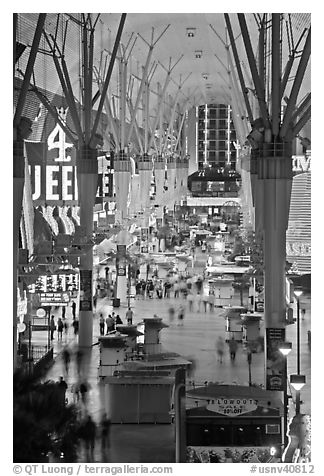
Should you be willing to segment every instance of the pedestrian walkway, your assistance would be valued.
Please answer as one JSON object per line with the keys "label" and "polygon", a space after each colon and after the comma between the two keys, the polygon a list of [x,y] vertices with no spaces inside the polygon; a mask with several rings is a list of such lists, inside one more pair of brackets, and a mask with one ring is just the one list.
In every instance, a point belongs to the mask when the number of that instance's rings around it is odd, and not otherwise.
{"label": "pedestrian walkway", "polygon": [[[170,299],[140,299],[131,301],[134,314],[133,322],[138,324],[143,318],[152,317],[155,313],[170,326],[162,330],[160,336],[163,350],[177,353],[195,362],[194,370],[190,377],[197,385],[209,382],[248,384],[248,373],[247,356],[240,343],[237,351],[235,360],[231,360],[229,350],[226,345],[223,363],[217,361],[215,343],[218,336],[225,338],[225,328],[224,309],[216,308],[211,312],[208,307],[206,312],[189,311],[187,299],[170,297]],[[97,440],[94,456],[94,462],[174,462],[174,429],[172,425],[124,425],[111,425],[111,448],[102,456],[99,441]],[[87,408],[96,423],[99,423],[102,413],[102,392],[98,383],[99,347],[95,345],[88,351],[85,361],[84,373],[90,385]],[[105,317],[114,310],[125,323],[126,305],[113,310],[110,298],[103,298],[98,300],[93,322],[93,344],[97,344],[100,333],[98,316],[102,312]],[[259,385],[264,384],[264,353],[252,354],[252,382]],[[77,365],[73,359],[67,381],[68,385],[67,396],[69,403],[73,401],[72,385],[77,381]],[[58,380],[60,375],[64,375],[62,359],[58,356],[54,364],[47,374],[46,379]],[[311,353],[306,345],[307,335],[301,333],[302,340],[301,349],[301,361],[306,372]],[[175,317],[171,323],[169,311],[171,305],[176,311],[182,305],[186,311],[182,326]],[[310,390],[307,385],[302,395],[302,412],[310,412],[310,401],[308,397]],[[294,325],[288,327],[288,338],[294,342]],[[85,451],[80,450],[80,461],[86,461]],[[61,347],[60,343],[54,342],[57,356]],[[72,338],[69,344],[76,351],[76,341]],[[294,409],[291,401],[291,417],[294,413]],[[239,305],[239,298],[237,294],[235,303]]]}

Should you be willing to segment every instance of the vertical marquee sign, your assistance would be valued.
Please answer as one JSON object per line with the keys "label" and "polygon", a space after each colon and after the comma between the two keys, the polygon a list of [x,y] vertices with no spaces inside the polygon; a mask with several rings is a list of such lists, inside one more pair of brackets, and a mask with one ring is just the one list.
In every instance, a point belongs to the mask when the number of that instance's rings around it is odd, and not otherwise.
{"label": "vertical marquee sign", "polygon": [[266,331],[266,389],[271,390],[284,391],[286,383],[286,357],[281,353],[279,349],[281,343],[285,341],[285,328],[267,328]]}
{"label": "vertical marquee sign", "polygon": [[[76,151],[74,145],[67,141],[66,134],[58,123],[55,124],[53,119],[47,114],[43,131],[43,138],[42,142],[25,141],[26,152],[30,170],[32,189],[32,198],[35,206],[44,205],[46,204],[51,206],[64,205],[77,205],[78,196],[76,166]],[[60,107],[55,107],[62,120],[66,123],[67,119],[68,108]]]}

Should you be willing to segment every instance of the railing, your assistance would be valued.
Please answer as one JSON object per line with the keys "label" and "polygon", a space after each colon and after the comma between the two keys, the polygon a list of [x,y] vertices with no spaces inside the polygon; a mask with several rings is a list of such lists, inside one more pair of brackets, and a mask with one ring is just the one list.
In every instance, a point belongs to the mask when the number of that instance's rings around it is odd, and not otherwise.
{"label": "railing", "polygon": [[49,352],[51,348],[47,345],[32,345],[28,352],[28,359],[32,361],[33,361],[34,365],[42,359]]}

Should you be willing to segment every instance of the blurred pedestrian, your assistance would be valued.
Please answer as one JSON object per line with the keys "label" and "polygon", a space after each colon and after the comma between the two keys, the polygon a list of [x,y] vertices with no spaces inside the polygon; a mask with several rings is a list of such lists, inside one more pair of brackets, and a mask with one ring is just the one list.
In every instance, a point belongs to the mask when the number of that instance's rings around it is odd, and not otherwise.
{"label": "blurred pedestrian", "polygon": [[169,322],[172,324],[174,320],[175,314],[175,310],[173,306],[170,306],[169,311],[168,309],[169,315]]}
{"label": "blurred pedestrian", "polygon": [[66,379],[69,373],[69,368],[71,357],[70,352],[67,346],[65,346],[62,352],[62,358],[64,369]]}
{"label": "blurred pedestrian", "polygon": [[208,298],[210,311],[211,313],[214,309],[214,305],[215,299],[214,292],[211,290],[210,289]]}
{"label": "blurred pedestrian", "polygon": [[197,312],[200,312],[201,296],[198,292],[194,297],[195,305],[196,303],[196,308]]}
{"label": "blurred pedestrian", "polygon": [[66,313],[66,307],[64,306],[62,306],[62,319],[65,319]]}
{"label": "blurred pedestrian", "polygon": [[209,300],[209,299],[208,295],[204,294],[202,296],[202,300],[204,307],[204,311],[207,312],[207,307]]}
{"label": "blurred pedestrian", "polygon": [[183,326],[181,325],[183,325],[184,315],[184,308],[181,304],[181,307],[180,305],[178,311],[178,315],[179,325]]}
{"label": "blurred pedestrian", "polygon": [[75,354],[76,360],[76,364],[78,376],[80,377],[82,372],[83,358],[84,355],[82,349],[80,348],[79,347]]}
{"label": "blurred pedestrian", "polygon": [[234,361],[235,359],[236,353],[238,346],[237,342],[235,340],[234,336],[232,336],[228,343],[229,347],[230,355],[230,359]]}
{"label": "blurred pedestrian", "polygon": [[89,384],[87,382],[83,381],[84,382],[81,382],[79,389],[81,396],[81,400],[83,404],[86,408],[87,405],[88,395],[89,388]]}
{"label": "blurred pedestrian", "polygon": [[80,387],[78,382],[76,382],[71,385],[71,391],[73,398],[73,403],[76,404],[79,402],[80,398]]}
{"label": "blurred pedestrian", "polygon": [[58,383],[57,381],[57,386],[59,391],[59,395],[60,401],[62,406],[65,406],[66,400],[66,396],[67,384],[63,378],[63,376],[60,376],[59,379]]}
{"label": "blurred pedestrian", "polygon": [[57,324],[58,340],[61,340],[62,341],[63,330],[64,328],[63,322],[61,318],[58,318]]}
{"label": "blurred pedestrian", "polygon": [[180,287],[178,282],[176,281],[175,281],[173,286],[174,294],[174,298],[178,298],[179,297]]}
{"label": "blurred pedestrian", "polygon": [[225,346],[223,338],[220,336],[219,336],[216,342],[216,350],[218,357],[219,362],[222,363],[223,359],[224,351]]}
{"label": "blurred pedestrian", "polygon": [[66,337],[65,341],[67,338],[67,337],[69,325],[65,319],[63,326],[64,326],[64,332]]}
{"label": "blurred pedestrian", "polygon": [[93,461],[94,457],[94,453],[96,434],[96,425],[94,421],[92,419],[90,415],[88,415],[87,419],[84,425],[84,431],[83,435],[85,443],[88,461]]}
{"label": "blurred pedestrian", "polygon": [[74,321],[76,318],[76,305],[75,301],[72,301],[72,315]]}
{"label": "blurred pedestrian", "polygon": [[192,312],[193,308],[193,303],[194,297],[192,292],[189,292],[187,298],[188,303],[189,307],[189,311]]}
{"label": "blurred pedestrian", "polygon": [[102,336],[104,335],[105,327],[105,321],[102,313],[100,313],[99,320],[99,325],[100,335]]}
{"label": "blurred pedestrian", "polygon": [[74,335],[78,335],[79,327],[79,321],[77,319],[73,319],[72,325],[74,330]]}
{"label": "blurred pedestrian", "polygon": [[104,451],[108,448],[110,447],[110,434],[111,422],[109,418],[108,418],[106,414],[104,414],[101,421],[101,445],[102,451]]}

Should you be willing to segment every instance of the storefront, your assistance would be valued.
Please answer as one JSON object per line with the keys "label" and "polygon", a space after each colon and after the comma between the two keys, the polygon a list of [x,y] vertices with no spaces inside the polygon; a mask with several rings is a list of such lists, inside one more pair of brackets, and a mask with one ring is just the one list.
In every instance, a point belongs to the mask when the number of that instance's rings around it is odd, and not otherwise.
{"label": "storefront", "polygon": [[191,390],[187,394],[186,425],[186,435],[187,455],[186,462],[195,463],[240,463],[249,462],[262,463],[279,462],[282,454],[282,420],[283,406],[280,396],[280,392],[270,392],[260,388],[231,385],[223,385],[209,384],[209,385]]}

